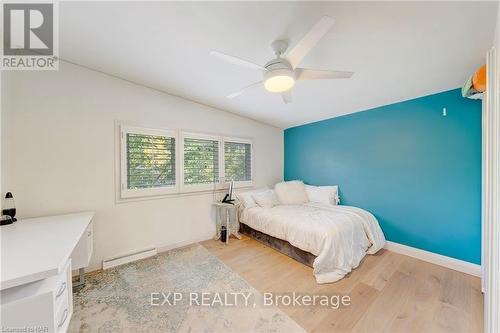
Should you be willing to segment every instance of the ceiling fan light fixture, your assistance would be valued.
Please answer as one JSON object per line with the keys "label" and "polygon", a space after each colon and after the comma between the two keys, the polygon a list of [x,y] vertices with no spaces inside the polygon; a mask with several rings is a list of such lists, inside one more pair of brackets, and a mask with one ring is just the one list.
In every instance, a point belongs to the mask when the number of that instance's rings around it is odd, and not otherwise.
{"label": "ceiling fan light fixture", "polygon": [[294,86],[295,82],[295,76],[293,71],[286,69],[279,70],[274,70],[266,73],[264,79],[264,87],[269,91],[275,93],[281,93],[290,90]]}
{"label": "ceiling fan light fixture", "polygon": [[335,20],[328,16],[323,16],[299,41],[290,51],[287,51],[289,43],[285,40],[276,40],[272,42],[271,47],[274,51],[275,57],[262,66],[249,61],[214,50],[209,53],[212,55],[230,63],[260,71],[263,75],[262,81],[256,82],[226,96],[230,99],[237,97],[253,87],[263,84],[266,90],[273,93],[279,93],[286,104],[292,102],[290,90],[293,88],[297,80],[310,80],[343,79],[349,78],[354,74],[353,72],[341,71],[323,70],[300,68],[299,65],[306,56],[328,32],[334,24]]}

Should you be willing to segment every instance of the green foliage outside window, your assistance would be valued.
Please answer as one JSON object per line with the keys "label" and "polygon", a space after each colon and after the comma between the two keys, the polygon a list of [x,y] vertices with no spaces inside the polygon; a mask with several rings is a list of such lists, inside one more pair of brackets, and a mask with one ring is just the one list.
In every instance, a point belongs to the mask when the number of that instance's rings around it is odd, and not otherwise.
{"label": "green foliage outside window", "polygon": [[170,137],[127,133],[127,188],[131,189],[150,188],[175,185],[175,139]]}
{"label": "green foliage outside window", "polygon": [[218,141],[213,140],[185,138],[184,141],[184,184],[208,184],[218,182],[219,176],[219,150]]}
{"label": "green foliage outside window", "polygon": [[[172,186],[176,185],[176,173],[175,138],[166,136],[126,133],[127,170],[127,189],[139,189]],[[201,184],[210,184],[219,181],[219,140],[185,138],[183,147],[184,151],[183,171],[184,175],[184,184],[190,185]],[[251,145],[246,143],[224,142],[224,176],[226,181],[251,181]]]}
{"label": "green foliage outside window", "polygon": [[228,181],[232,180],[237,181],[247,181],[251,180],[251,144],[242,143],[226,142],[224,144],[225,168],[225,180]]}

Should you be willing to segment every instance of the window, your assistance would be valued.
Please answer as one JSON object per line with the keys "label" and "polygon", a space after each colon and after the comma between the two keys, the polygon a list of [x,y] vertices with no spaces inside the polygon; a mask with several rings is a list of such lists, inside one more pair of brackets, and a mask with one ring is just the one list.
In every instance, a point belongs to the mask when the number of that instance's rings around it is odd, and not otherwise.
{"label": "window", "polygon": [[175,185],[175,138],[162,136],[127,133],[127,188],[132,189],[171,186]]}
{"label": "window", "polygon": [[162,130],[142,128],[122,125],[120,129],[120,175],[121,179],[120,190],[120,198],[125,199],[139,197],[160,196],[164,195],[226,189],[228,184],[232,179],[235,183],[235,187],[252,186],[252,161],[253,157],[252,142],[248,140],[170,130]]}
{"label": "window", "polygon": [[173,132],[124,127],[121,132],[122,150],[122,197],[131,197],[172,193],[176,188],[176,138]]}
{"label": "window", "polygon": [[248,181],[252,181],[252,161],[251,144],[246,142],[240,142],[224,141],[224,155],[225,177],[226,181],[234,180],[235,182]]}
{"label": "window", "polygon": [[[219,138],[199,135],[187,134],[183,134],[183,184],[187,186],[198,185],[203,185],[207,189],[213,188],[219,181]],[[202,186],[197,186],[198,190]]]}

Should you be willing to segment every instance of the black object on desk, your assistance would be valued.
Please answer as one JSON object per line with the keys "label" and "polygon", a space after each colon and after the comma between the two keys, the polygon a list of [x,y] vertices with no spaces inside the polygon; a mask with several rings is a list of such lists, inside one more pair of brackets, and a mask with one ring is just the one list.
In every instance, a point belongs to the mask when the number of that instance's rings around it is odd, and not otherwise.
{"label": "black object on desk", "polygon": [[235,199],[232,199],[233,192],[234,182],[232,179],[231,182],[229,184],[228,193],[227,193],[222,201],[224,203],[233,204],[234,200]]}
{"label": "black object on desk", "polygon": [[0,216],[0,225],[8,225],[13,223],[14,222],[11,216],[7,215],[4,215]]}
{"label": "black object on desk", "polygon": [[15,218],[16,212],[16,210],[13,196],[11,192],[7,192],[3,203],[2,215],[7,215],[11,217],[12,218],[12,222],[16,222],[18,220]]}
{"label": "black object on desk", "polygon": [[222,201],[223,203],[234,204],[235,199],[234,201],[234,199],[230,199],[230,195],[228,194],[227,193]]}

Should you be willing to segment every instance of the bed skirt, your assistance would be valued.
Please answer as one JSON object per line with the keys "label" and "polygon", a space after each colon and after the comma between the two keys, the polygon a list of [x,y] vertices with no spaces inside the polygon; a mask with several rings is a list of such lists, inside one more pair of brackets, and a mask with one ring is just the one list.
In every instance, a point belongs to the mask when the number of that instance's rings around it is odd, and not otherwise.
{"label": "bed skirt", "polygon": [[296,247],[292,245],[288,242],[274,237],[254,229],[245,224],[240,222],[240,232],[256,240],[261,243],[270,247],[288,256],[297,261],[310,267],[313,267],[313,263],[316,257],[312,254]]}

